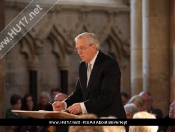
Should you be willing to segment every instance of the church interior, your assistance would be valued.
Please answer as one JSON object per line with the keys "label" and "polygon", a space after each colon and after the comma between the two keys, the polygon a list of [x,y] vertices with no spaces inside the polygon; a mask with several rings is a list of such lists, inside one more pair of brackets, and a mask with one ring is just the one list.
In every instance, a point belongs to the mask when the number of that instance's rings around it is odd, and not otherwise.
{"label": "church interior", "polygon": [[[154,100],[153,106],[162,110],[164,116],[168,113],[171,102],[173,102],[175,95],[175,70],[174,66],[175,62],[175,44],[174,46],[175,40],[175,4],[174,0],[102,0],[98,1],[88,0],[59,0],[48,12],[46,11],[52,2],[48,0],[36,0],[35,2],[42,7],[42,13],[46,13],[40,19],[35,14],[35,18],[40,20],[35,24],[31,26],[29,31],[24,31],[26,32],[22,37],[0,60],[0,100],[1,104],[0,109],[0,117],[5,119],[5,110],[11,107],[10,98],[15,93],[23,96],[28,93],[32,94],[38,102],[40,94],[44,91],[50,93],[51,88],[60,88],[61,92],[69,95],[74,90],[78,75],[78,65],[81,60],[78,55],[74,52],[75,46],[74,38],[79,34],[83,32],[91,32],[96,34],[101,42],[101,46],[100,50],[114,58],[119,64],[121,72],[121,91],[128,93],[131,97],[138,94],[142,91],[147,91],[151,93]],[[17,15],[22,12],[26,16],[31,12],[36,4],[31,5],[24,11],[24,9],[32,0],[0,0],[0,27],[1,31],[10,24]],[[4,129],[1,125],[0,131]]]}

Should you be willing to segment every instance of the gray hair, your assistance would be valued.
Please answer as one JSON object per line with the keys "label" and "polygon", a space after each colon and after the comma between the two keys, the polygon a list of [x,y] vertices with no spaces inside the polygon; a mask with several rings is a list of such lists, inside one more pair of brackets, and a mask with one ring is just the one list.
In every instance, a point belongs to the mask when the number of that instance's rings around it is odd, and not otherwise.
{"label": "gray hair", "polygon": [[129,103],[131,104],[126,104],[124,107],[125,110],[130,112],[131,114],[132,112],[132,116],[133,115],[138,112],[137,106],[133,103]]}
{"label": "gray hair", "polygon": [[138,94],[141,96],[145,94],[147,94],[149,99],[152,100],[152,96],[150,92],[144,91],[143,91]]}
{"label": "gray hair", "polygon": [[146,105],[145,104],[145,100],[139,95],[136,95],[132,97],[128,102],[129,103],[134,103],[137,107],[142,106]]}
{"label": "gray hair", "polygon": [[49,102],[51,100],[48,92],[43,91],[40,95],[40,98],[46,96],[48,99]]}
{"label": "gray hair", "polygon": [[100,48],[100,42],[96,35],[93,33],[84,32],[84,33],[79,34],[75,39],[75,43],[78,39],[83,38],[85,38],[87,42],[89,45],[96,44],[97,50]]}

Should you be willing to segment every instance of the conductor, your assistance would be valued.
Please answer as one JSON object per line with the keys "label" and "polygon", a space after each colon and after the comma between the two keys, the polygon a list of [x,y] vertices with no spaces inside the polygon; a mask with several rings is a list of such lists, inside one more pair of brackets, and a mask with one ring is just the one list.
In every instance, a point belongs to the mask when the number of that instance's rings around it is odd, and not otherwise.
{"label": "conductor", "polygon": [[75,52],[79,55],[82,60],[79,65],[79,76],[76,84],[75,89],[63,102],[57,101],[52,104],[54,112],[55,111],[63,110],[67,109],[70,113],[75,114],[80,114],[91,113],[95,114],[99,117],[104,116],[114,116],[117,118],[121,119],[121,118],[125,119],[126,117],[124,109],[122,103],[120,92],[120,83],[121,73],[118,64],[116,60],[107,55],[106,55],[99,50],[100,44],[100,43],[95,34],[86,32],[84,32],[76,37],[75,40]]}

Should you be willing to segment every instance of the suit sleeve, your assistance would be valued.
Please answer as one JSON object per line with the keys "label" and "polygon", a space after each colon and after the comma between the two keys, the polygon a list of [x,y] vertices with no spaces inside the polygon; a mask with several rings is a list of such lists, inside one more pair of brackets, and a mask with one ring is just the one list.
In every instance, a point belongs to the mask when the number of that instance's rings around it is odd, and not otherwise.
{"label": "suit sleeve", "polygon": [[67,99],[64,101],[67,103],[67,107],[68,107],[75,103],[82,102],[83,98],[82,100],[82,91],[81,90],[79,78],[78,79],[76,84],[76,88],[75,91],[72,92],[71,95],[69,95]]}

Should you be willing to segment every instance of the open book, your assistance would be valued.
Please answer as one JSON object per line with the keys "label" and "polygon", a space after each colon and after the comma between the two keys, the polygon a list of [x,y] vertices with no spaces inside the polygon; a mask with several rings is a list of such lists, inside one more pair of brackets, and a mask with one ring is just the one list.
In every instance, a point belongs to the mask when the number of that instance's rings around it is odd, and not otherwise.
{"label": "open book", "polygon": [[72,114],[62,111],[48,111],[42,110],[36,111],[32,111],[16,110],[12,110],[13,113],[17,113],[25,116],[37,119],[59,119],[72,118],[76,118],[79,116]]}

